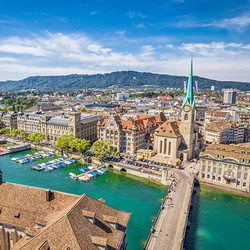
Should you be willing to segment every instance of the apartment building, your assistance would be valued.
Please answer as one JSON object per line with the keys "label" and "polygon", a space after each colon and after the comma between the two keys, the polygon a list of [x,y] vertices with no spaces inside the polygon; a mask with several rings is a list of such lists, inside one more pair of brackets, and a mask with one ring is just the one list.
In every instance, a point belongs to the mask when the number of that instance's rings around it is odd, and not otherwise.
{"label": "apartment building", "polygon": [[62,116],[51,116],[45,115],[38,112],[34,114],[24,113],[19,113],[17,117],[17,128],[23,131],[27,131],[31,134],[37,132],[45,134],[45,140],[53,144],[54,144],[59,137],[68,134],[72,134],[79,138],[89,140],[92,142],[97,139],[97,129],[98,117],[93,115],[86,114],[82,114],[79,112],[69,112],[68,115]]}
{"label": "apartment building", "polygon": [[234,136],[232,133],[232,128],[233,124],[231,122],[223,121],[225,122],[218,121],[214,121],[207,124],[206,124],[204,132],[204,141],[207,143],[228,143],[229,139],[232,141],[233,141]]}
{"label": "apartment building", "polygon": [[205,149],[205,151],[200,153],[200,164],[199,179],[206,182],[231,186],[241,189],[245,189],[249,190],[250,186],[250,148],[246,147],[231,145],[217,144],[213,144]]}
{"label": "apartment building", "polygon": [[98,140],[106,140],[110,142],[117,147],[120,152],[127,152],[133,154],[135,154],[138,149],[148,148],[153,150],[153,134],[154,130],[160,126],[166,119],[165,114],[161,113],[156,116],[143,115],[139,115],[129,120],[122,120],[119,115],[111,114],[110,118],[106,119],[102,122],[98,122]]}
{"label": "apartment building", "polygon": [[244,124],[240,123],[227,122],[226,120],[225,122],[219,121],[215,121],[208,123],[205,127],[204,135],[204,139],[206,143],[240,143],[246,141],[245,130],[246,129]]}

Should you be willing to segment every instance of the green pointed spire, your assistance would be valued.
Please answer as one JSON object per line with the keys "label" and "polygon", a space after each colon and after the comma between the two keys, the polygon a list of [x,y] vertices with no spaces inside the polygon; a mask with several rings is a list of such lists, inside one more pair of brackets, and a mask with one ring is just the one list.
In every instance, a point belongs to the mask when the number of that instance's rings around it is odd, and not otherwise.
{"label": "green pointed spire", "polygon": [[182,106],[182,109],[185,104],[186,104],[187,100],[190,105],[193,110],[193,108],[195,99],[193,93],[193,53],[191,53],[191,65],[189,77],[187,86],[186,97],[185,95]]}

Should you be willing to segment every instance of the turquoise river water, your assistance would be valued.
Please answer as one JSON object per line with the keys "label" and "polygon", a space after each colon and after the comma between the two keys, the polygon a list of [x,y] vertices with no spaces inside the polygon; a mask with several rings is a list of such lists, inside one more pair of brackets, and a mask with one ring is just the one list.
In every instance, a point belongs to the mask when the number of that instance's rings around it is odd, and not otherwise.
{"label": "turquoise river water", "polygon": [[233,250],[237,249],[242,250],[250,250],[250,198],[237,195],[205,186],[201,186],[197,188],[197,192],[193,197],[193,208],[190,213],[189,221],[191,222],[191,227],[187,231],[184,248],[190,250],[194,249],[215,250]]}
{"label": "turquoise river water", "polygon": [[137,179],[129,178],[124,174],[117,174],[109,172],[105,175],[99,176],[87,183],[77,181],[70,179],[69,174],[71,172],[78,174],[78,170],[81,166],[81,164],[77,163],[69,167],[55,170],[51,172],[31,170],[30,167],[39,163],[45,162],[57,157],[50,158],[34,161],[36,162],[21,165],[12,161],[11,158],[13,157],[27,154],[31,152],[35,152],[35,149],[23,152],[0,157],[0,168],[3,173],[3,177],[4,181],[21,184],[45,188],[76,194],[86,194],[97,199],[102,198],[106,200],[106,204],[110,205],[118,209],[132,213],[128,227],[127,240],[129,250],[142,249],[143,243],[147,238],[151,228],[153,221],[159,210],[161,203],[161,199],[166,195],[167,189],[156,184],[151,183],[147,181],[138,181]]}
{"label": "turquoise river water", "polygon": [[[153,221],[157,214],[161,203],[161,199],[165,196],[167,189],[160,186],[140,179],[129,178],[124,174],[117,174],[109,172],[105,175],[96,178],[87,183],[75,181],[69,178],[69,172],[80,173],[78,170],[82,164],[78,163],[68,167],[50,172],[30,170],[30,166],[40,162],[46,162],[50,158],[23,165],[13,162],[9,159],[17,155],[22,155],[36,151],[32,150],[6,156],[0,157],[0,168],[3,172],[4,181],[52,189],[75,194],[87,194],[97,199],[101,198],[105,199],[107,204],[112,206],[118,209],[127,211],[132,213],[128,228],[128,250],[137,250],[142,249],[143,243],[147,238],[149,232]],[[211,188],[202,186],[197,189],[197,193],[193,198],[193,208],[191,211],[189,219],[191,226],[186,235],[184,249],[225,250],[237,249],[241,250],[250,249],[249,231],[250,227],[250,199]]]}

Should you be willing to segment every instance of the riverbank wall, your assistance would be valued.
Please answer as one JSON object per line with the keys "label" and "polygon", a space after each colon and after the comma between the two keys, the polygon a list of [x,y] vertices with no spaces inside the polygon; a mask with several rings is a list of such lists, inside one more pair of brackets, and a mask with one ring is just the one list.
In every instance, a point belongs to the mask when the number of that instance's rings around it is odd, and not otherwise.
{"label": "riverbank wall", "polygon": [[200,185],[202,185],[210,187],[221,190],[232,193],[245,196],[250,197],[250,192],[246,192],[246,191],[231,187],[222,185],[220,185],[213,183],[203,181],[199,180],[198,181]]}

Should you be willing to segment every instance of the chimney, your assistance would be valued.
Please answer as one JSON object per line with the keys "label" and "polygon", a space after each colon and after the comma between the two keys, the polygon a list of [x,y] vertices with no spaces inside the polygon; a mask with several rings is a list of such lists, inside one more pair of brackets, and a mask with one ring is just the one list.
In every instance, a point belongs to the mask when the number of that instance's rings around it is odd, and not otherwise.
{"label": "chimney", "polygon": [[2,177],[2,171],[0,169],[0,186],[3,182]]}
{"label": "chimney", "polygon": [[49,202],[50,202],[51,191],[52,190],[48,189],[46,191],[46,201]]}

